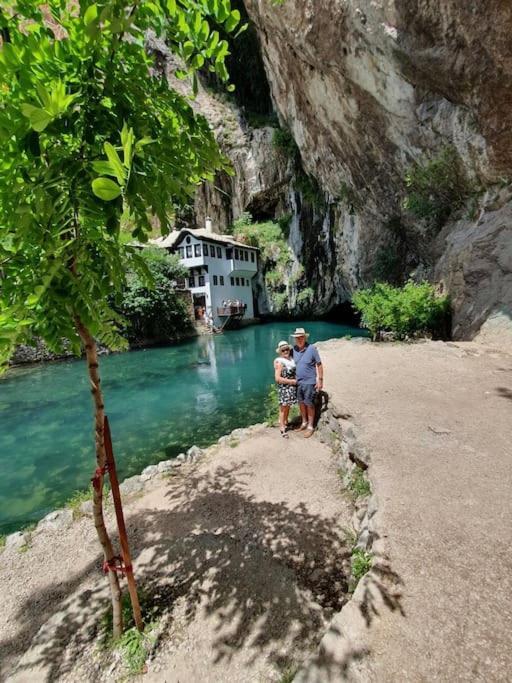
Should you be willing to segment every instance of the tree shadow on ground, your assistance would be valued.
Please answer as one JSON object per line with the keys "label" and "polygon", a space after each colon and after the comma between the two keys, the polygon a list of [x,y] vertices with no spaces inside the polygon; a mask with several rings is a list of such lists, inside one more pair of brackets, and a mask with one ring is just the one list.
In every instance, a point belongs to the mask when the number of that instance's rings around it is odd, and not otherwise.
{"label": "tree shadow on ground", "polygon": [[404,617],[406,616],[402,603],[402,593],[401,589],[403,582],[399,575],[391,569],[389,565],[384,559],[378,558],[376,562],[374,563],[370,572],[366,577],[360,602],[360,609],[363,617],[368,628],[370,627],[375,617],[380,615],[379,605],[383,604],[388,609],[393,612],[397,611]]}
{"label": "tree shadow on ground", "polygon": [[[49,586],[35,594],[31,594],[29,599],[21,605],[16,615],[16,620],[12,628],[18,627],[13,636],[0,641],[0,680],[2,680],[8,668],[15,659],[20,650],[20,644],[28,648],[33,639],[41,628],[55,612],[59,611],[64,613],[71,607],[67,596],[78,594],[76,608],[89,611],[92,605],[90,601],[91,595],[91,590],[80,590],[80,588],[87,579],[98,574],[102,564],[101,556],[99,552],[94,561],[89,562],[84,570],[61,582]],[[77,627],[79,619],[72,618],[70,626]]]}
{"label": "tree shadow on ground", "polygon": [[[248,491],[244,480],[251,474],[244,462],[207,473],[190,470],[185,480],[180,476],[171,477],[157,508],[134,511],[127,520],[138,582],[157,613],[171,623],[179,606],[180,628],[196,620],[208,620],[215,662],[227,661],[244,647],[244,663],[248,668],[262,652],[279,667],[288,666],[290,653],[304,657],[316,648],[328,622],[348,599],[349,562],[351,549],[346,542],[342,519],[312,513],[304,504],[295,505],[258,499]],[[36,633],[41,624],[34,606],[54,596],[56,614],[34,638],[30,661],[20,662],[19,670],[28,672],[35,666],[44,668],[50,681],[71,673],[78,653],[89,652],[98,635],[98,618],[109,606],[106,582],[97,577],[94,590],[81,587],[100,560],[99,555],[83,572],[57,586],[49,587],[20,606],[16,619],[25,638]],[[8,652],[13,642],[0,642],[0,654]],[[388,607],[396,609],[397,605],[391,600]]]}
{"label": "tree shadow on ground", "polygon": [[512,389],[505,387],[497,387],[496,390],[497,395],[503,398],[510,400],[512,400]]}
{"label": "tree shadow on ground", "polygon": [[[158,611],[171,617],[177,601],[183,598],[186,605],[184,616],[186,624],[196,619],[212,617],[215,621],[212,647],[216,661],[228,660],[243,647],[247,649],[247,667],[263,649],[278,665],[284,663],[283,645],[304,653],[316,645],[329,619],[347,600],[348,577],[346,573],[350,549],[345,542],[339,520],[310,513],[304,503],[290,508],[286,503],[258,500],[246,490],[244,479],[247,474],[243,464],[232,467],[219,468],[212,474],[188,473],[185,483],[180,476],[169,480],[164,508],[133,513],[127,521],[139,583],[158,605]],[[71,672],[74,663],[66,651],[71,640],[76,654],[88,646],[97,633],[97,616],[109,606],[105,582],[97,581],[98,591],[80,590],[80,585],[99,561],[99,556],[82,573],[59,585],[49,587],[20,606],[15,622],[20,625],[16,637],[24,630],[26,639],[36,634],[29,666],[44,667],[51,681]],[[50,599],[60,617],[37,633],[41,623],[33,606]],[[8,652],[13,643],[6,641],[0,643],[0,653]]]}

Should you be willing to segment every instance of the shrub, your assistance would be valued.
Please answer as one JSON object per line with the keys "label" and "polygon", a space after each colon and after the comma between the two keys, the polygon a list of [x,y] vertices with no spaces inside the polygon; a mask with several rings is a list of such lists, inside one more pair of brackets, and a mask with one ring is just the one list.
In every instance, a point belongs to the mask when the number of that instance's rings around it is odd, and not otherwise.
{"label": "shrub", "polygon": [[275,270],[269,270],[265,275],[265,281],[268,287],[275,290],[279,289],[284,284],[283,281],[282,274]]}
{"label": "shrub", "polygon": [[188,303],[176,291],[175,283],[176,279],[186,276],[187,271],[180,262],[178,256],[167,254],[164,250],[147,248],[142,251],[142,256],[153,281],[153,288],[149,289],[144,278],[137,272],[130,272],[127,276],[127,285],[117,309],[129,323],[126,329],[126,335],[131,343],[149,340],[165,341],[179,338],[191,328],[191,323]]}
{"label": "shrub", "polygon": [[262,269],[269,292],[269,297],[273,305],[274,312],[279,313],[287,311],[288,293],[283,290],[289,281],[290,265],[292,261],[292,252],[286,240],[290,216],[286,214],[277,221],[253,222],[251,215],[244,212],[233,224],[229,230],[237,240],[260,249],[260,261]]}
{"label": "shrub", "polygon": [[349,184],[344,181],[343,180],[340,184],[338,195],[339,200],[347,206],[348,212],[352,215],[357,212],[361,210],[361,203],[355,190]]}
{"label": "shrub", "polygon": [[297,299],[297,304],[306,307],[311,306],[313,302],[314,296],[315,295],[314,291],[311,287],[307,287],[302,289],[300,293],[298,294]]}
{"label": "shrub", "polygon": [[425,219],[436,227],[440,227],[447,219],[452,211],[462,206],[472,189],[465,175],[459,156],[453,147],[447,145],[437,156],[432,159],[416,163],[406,173],[405,180],[407,188],[406,198],[403,203],[404,208],[420,219]]}
{"label": "shrub", "polygon": [[295,182],[295,189],[300,192],[303,201],[313,207],[321,209],[326,207],[325,195],[314,177],[306,174],[303,170],[298,170]]}
{"label": "shrub", "polygon": [[288,295],[286,291],[279,293],[272,293],[271,299],[273,303],[274,313],[288,313],[289,308],[288,307]]}
{"label": "shrub", "polygon": [[403,339],[428,333],[438,336],[445,336],[449,311],[449,299],[445,296],[437,296],[433,285],[425,282],[420,284],[409,281],[402,287],[394,287],[385,283],[377,283],[371,288],[356,292],[353,297],[353,304],[355,308],[361,315],[361,324],[369,330],[374,340],[378,339],[383,331],[393,332],[397,339]]}
{"label": "shrub", "polygon": [[274,132],[272,142],[274,147],[285,154],[285,155],[294,160],[298,158],[299,154],[299,150],[291,133],[288,129],[278,128]]}
{"label": "shrub", "polygon": [[350,479],[348,483],[348,487],[351,492],[355,498],[364,497],[370,495],[371,491],[370,484],[364,473],[362,469],[356,466],[351,474]]}
{"label": "shrub", "polygon": [[372,563],[372,555],[359,548],[354,548],[352,552],[351,563],[351,568],[353,580],[352,589],[353,590],[362,577],[371,569]]}
{"label": "shrub", "polygon": [[[76,490],[66,502],[65,506],[72,510],[73,518],[76,519],[81,516],[80,507],[82,503],[92,500],[93,496],[93,492],[92,488],[84,490]],[[107,500],[107,495],[105,497]]]}

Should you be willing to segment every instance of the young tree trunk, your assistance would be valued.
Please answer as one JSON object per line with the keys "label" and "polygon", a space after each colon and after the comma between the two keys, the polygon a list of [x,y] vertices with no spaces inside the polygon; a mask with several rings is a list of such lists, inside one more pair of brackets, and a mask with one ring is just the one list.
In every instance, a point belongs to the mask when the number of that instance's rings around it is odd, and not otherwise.
{"label": "young tree trunk", "polygon": [[[106,460],[104,436],[104,408],[103,397],[100,384],[100,380],[96,341],[80,319],[76,317],[75,321],[76,327],[85,348],[86,358],[94,405],[95,425],[95,445],[97,468],[102,471],[105,466]],[[98,474],[98,485],[93,487],[93,510],[94,522],[98,537],[103,550],[105,562],[113,564],[115,555],[112,543],[105,525],[103,511],[103,474]],[[122,618],[121,591],[118,576],[115,571],[108,571],[108,577],[111,594],[113,614],[113,635],[115,639],[121,636],[123,627]]]}

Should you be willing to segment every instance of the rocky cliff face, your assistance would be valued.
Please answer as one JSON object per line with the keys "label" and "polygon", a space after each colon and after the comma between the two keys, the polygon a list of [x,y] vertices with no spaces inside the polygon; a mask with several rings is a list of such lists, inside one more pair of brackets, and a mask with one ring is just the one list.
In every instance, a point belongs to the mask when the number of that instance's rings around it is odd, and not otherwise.
{"label": "rocky cliff face", "polygon": [[[512,176],[512,6],[499,0],[482,3],[463,3],[453,0],[287,0],[278,8],[263,0],[246,0],[246,7],[257,28],[273,99],[282,123],[291,130],[307,172],[314,175],[329,197],[330,211],[317,234],[308,236],[325,255],[317,274],[318,298],[326,305],[344,298],[352,288],[371,281],[380,250],[394,244],[386,226],[399,219],[408,231],[408,250],[404,270],[416,269],[442,283],[454,300],[454,333],[460,337],[475,335],[482,326],[510,327],[512,308],[512,234],[510,194],[506,186]],[[448,144],[455,148],[468,178],[476,189],[471,220],[460,220],[446,226],[425,245],[421,238],[424,225],[403,211],[404,179],[412,162],[434,154]],[[347,194],[354,199],[347,211]]]}
{"label": "rocky cliff face", "polygon": [[[197,104],[210,119],[237,172],[233,178],[222,178],[198,194],[195,210],[200,223],[208,212],[223,226],[247,209],[258,220],[291,214],[289,243],[294,255],[294,273],[301,263],[304,277],[291,279],[286,290],[293,308],[302,287],[314,288],[316,312],[321,313],[348,299],[353,290],[393,271],[392,277],[428,277],[450,293],[454,304],[454,336],[469,339],[481,332],[512,330],[512,193],[509,186],[512,175],[512,6],[500,0],[468,4],[454,0],[285,0],[279,7],[266,0],[245,0],[245,7],[256,29],[272,100],[282,128],[290,131],[299,153],[275,147],[271,127],[255,129],[247,125],[243,102],[225,103],[212,119],[210,96]],[[458,169],[446,167],[442,174],[462,173],[466,190],[456,201],[449,195],[443,216],[434,226],[420,214],[403,209],[407,173],[416,164],[421,165],[449,148],[453,151]]]}

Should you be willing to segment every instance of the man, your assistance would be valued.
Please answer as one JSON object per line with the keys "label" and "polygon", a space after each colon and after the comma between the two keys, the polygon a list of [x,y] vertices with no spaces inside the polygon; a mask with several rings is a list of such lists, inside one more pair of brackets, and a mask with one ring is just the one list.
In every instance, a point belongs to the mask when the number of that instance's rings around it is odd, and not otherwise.
{"label": "man", "polygon": [[300,431],[304,431],[305,439],[311,437],[314,431],[314,424],[315,410],[314,403],[315,393],[323,389],[323,368],[319,353],[315,346],[306,342],[309,335],[303,328],[297,328],[292,335],[295,342],[293,350],[293,358],[296,364],[297,394],[302,420]]}

